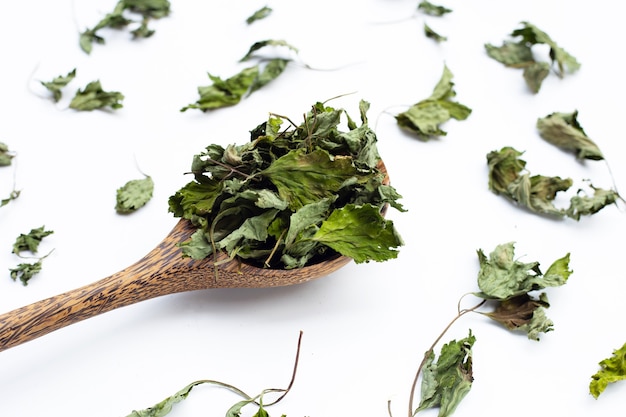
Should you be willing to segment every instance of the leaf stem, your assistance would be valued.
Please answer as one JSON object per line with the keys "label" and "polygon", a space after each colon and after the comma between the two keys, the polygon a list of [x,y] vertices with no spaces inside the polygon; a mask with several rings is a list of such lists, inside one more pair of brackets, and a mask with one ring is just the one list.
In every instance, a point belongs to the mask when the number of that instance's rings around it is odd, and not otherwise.
{"label": "leaf stem", "polygon": [[447,325],[435,340],[428,350],[424,354],[422,361],[420,363],[415,375],[410,392],[408,408],[408,417],[414,417],[413,404],[416,389],[419,378],[420,375],[428,357],[434,350],[436,346],[456,321],[466,314],[474,311],[482,306],[487,300],[482,300],[479,304],[467,309],[460,309],[460,299],[457,308],[457,314]]}

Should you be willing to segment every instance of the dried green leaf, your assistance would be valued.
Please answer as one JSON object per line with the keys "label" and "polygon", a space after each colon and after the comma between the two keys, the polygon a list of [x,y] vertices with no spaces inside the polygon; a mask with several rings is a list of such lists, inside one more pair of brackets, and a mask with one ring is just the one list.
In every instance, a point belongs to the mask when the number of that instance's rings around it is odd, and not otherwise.
{"label": "dried green leaf", "polygon": [[8,145],[2,142],[0,142],[0,167],[3,166],[7,166],[11,165],[12,160],[15,156],[15,154],[9,150],[9,149]]}
{"label": "dried green leaf", "polygon": [[283,72],[287,66],[289,60],[277,58],[273,59],[266,63],[262,71],[258,75],[255,79],[250,87],[249,95],[266,85],[270,82],[277,78]]}
{"label": "dried green leaf", "polygon": [[604,159],[603,154],[595,143],[587,135],[580,124],[577,119],[578,111],[570,113],[555,112],[537,120],[537,128],[541,137],[548,142],[562,149],[575,152],[577,159],[583,159],[600,160]]}
{"label": "dried green leaf", "polygon": [[17,267],[10,269],[10,276],[15,282],[18,278],[24,286],[28,285],[29,280],[34,276],[39,273],[42,269],[42,261],[41,259],[33,263],[21,263],[17,265]]}
{"label": "dried green leaf", "polygon": [[183,112],[189,109],[198,109],[204,111],[235,105],[240,102],[243,97],[248,91],[253,84],[259,73],[259,65],[246,68],[230,78],[223,80],[219,77],[208,74],[213,84],[208,86],[204,86],[198,87],[198,93],[200,97],[196,102],[184,107],[179,111]]}
{"label": "dried green leaf", "polygon": [[488,258],[480,248],[477,252],[480,265],[480,270],[478,276],[478,286],[482,292],[474,294],[482,298],[504,300],[548,287],[556,287],[565,284],[572,272],[569,268],[569,254],[554,262],[549,269],[549,274],[543,275],[539,267],[539,262],[523,263],[514,259],[514,242],[498,245],[490,254]]}
{"label": "dried green leaf", "polygon": [[490,190],[497,194],[508,194],[508,185],[518,179],[521,171],[525,169],[526,162],[519,157],[524,153],[507,146],[498,151],[491,151],[487,156],[489,172],[489,178],[488,185]]}
{"label": "dried green leaf", "polygon": [[250,16],[246,19],[247,24],[249,25],[257,21],[265,18],[269,16],[273,11],[274,10],[267,6],[265,6],[256,11]]}
{"label": "dried green leaf", "polygon": [[471,389],[473,378],[472,348],[475,342],[475,337],[470,330],[468,337],[458,341],[453,340],[443,346],[436,364],[434,360],[435,356],[432,350],[427,353],[428,357],[422,372],[421,401],[414,414],[426,409],[439,407],[438,417],[446,417],[452,415],[459,404]]}
{"label": "dried green leaf", "polygon": [[[505,41],[500,48],[490,44],[485,45],[488,56],[510,67],[524,68],[523,74],[527,84],[533,93],[538,92],[544,79],[548,76],[551,66],[556,63],[560,78],[564,75],[565,70],[573,73],[581,67],[576,59],[559,46],[543,31],[528,22],[521,22],[522,27],[513,31],[510,36],[514,38],[521,38],[514,41]],[[549,56],[551,64],[534,58],[532,47],[539,44],[548,45],[550,49]]]}
{"label": "dried green leaf", "polygon": [[49,230],[45,230],[45,226],[42,226],[38,228],[31,229],[29,233],[25,234],[20,234],[16,239],[13,245],[12,253],[18,254],[24,251],[29,251],[34,254],[37,253],[39,245],[44,238],[54,233],[53,231]]}
{"label": "dried green leaf", "polygon": [[621,348],[614,350],[612,356],[599,362],[600,370],[591,377],[591,381],[589,386],[589,390],[593,397],[597,399],[604,391],[608,385],[626,379],[626,343]]}
{"label": "dried green leaf", "polygon": [[55,77],[52,81],[47,82],[41,81],[41,84],[46,88],[53,94],[53,98],[56,103],[62,98],[62,89],[70,82],[75,78],[76,74],[76,68],[69,72],[66,76],[59,76]]}
{"label": "dried green leaf", "polygon": [[490,318],[504,325],[507,329],[526,332],[529,339],[539,341],[539,333],[546,333],[553,330],[553,322],[545,316],[545,308],[549,307],[546,294],[542,292],[538,298],[533,297],[528,294],[524,294],[508,299],[499,301],[493,312],[483,313]]}
{"label": "dried green leaf", "polygon": [[240,62],[248,61],[251,57],[252,58],[254,53],[264,48],[269,47],[283,47],[296,53],[296,55],[299,51],[297,48],[288,43],[284,40],[279,40],[269,39],[267,40],[259,41],[254,43],[249,49],[247,53],[240,60]]}
{"label": "dried green leaf", "polygon": [[71,101],[69,105],[70,108],[80,111],[91,111],[97,109],[102,109],[108,107],[112,109],[118,109],[123,107],[122,102],[125,96],[119,92],[111,91],[111,92],[103,90],[100,81],[92,81],[82,90],[79,89]]}
{"label": "dried green leaf", "polygon": [[144,206],[152,198],[154,187],[154,182],[150,176],[146,176],[145,178],[141,179],[130,180],[121,187],[116,190],[116,204],[115,208],[117,213],[124,214],[128,214],[133,212]]}
{"label": "dried green leaf", "polygon": [[452,81],[453,75],[446,65],[444,67],[443,74],[434,89],[430,97],[415,104],[406,111],[396,115],[396,120],[399,126],[415,134],[423,140],[439,136],[445,136],[446,132],[441,129],[440,125],[452,118],[459,120],[464,120],[470,115],[472,110],[466,106],[450,100],[457,94],[453,88],[454,84]]}
{"label": "dried green leaf", "polygon": [[0,207],[2,207],[8,204],[12,201],[18,198],[20,194],[20,191],[18,190],[13,190],[9,195],[8,197],[1,200],[0,201]]}
{"label": "dried green leaf", "polygon": [[281,197],[289,203],[289,207],[296,210],[307,204],[336,195],[345,183],[349,180],[356,177],[358,173],[350,158],[332,156],[326,151],[320,149],[309,153],[304,149],[291,151],[277,160],[259,174],[266,177],[276,186]]}
{"label": "dried green leaf", "polygon": [[418,4],[417,9],[422,12],[431,16],[439,17],[452,12],[452,10],[440,5],[436,5],[428,1],[424,0]]}
{"label": "dried green leaf", "polygon": [[570,205],[566,211],[567,216],[576,220],[579,220],[582,215],[592,215],[609,205],[616,203],[620,196],[616,191],[597,188],[590,186],[594,191],[593,196],[584,195],[581,191],[570,199]]}
{"label": "dried green leaf", "polygon": [[172,411],[174,405],[186,399],[195,386],[205,383],[207,381],[196,381],[186,386],[173,395],[168,397],[167,398],[151,407],[130,413],[127,417],[164,417]]}
{"label": "dried green leaf", "polygon": [[425,36],[436,41],[437,42],[442,42],[447,41],[447,37],[443,36],[436,32],[429,26],[425,23],[424,23],[423,27]]}
{"label": "dried green leaf", "polygon": [[385,220],[377,207],[370,205],[357,206],[350,204],[340,209],[334,210],[328,218],[322,224],[317,232],[311,239],[330,247],[345,256],[353,258],[356,263],[367,262],[373,260],[378,262],[396,258],[398,254],[397,248],[403,244],[402,240],[393,227],[393,221]]}

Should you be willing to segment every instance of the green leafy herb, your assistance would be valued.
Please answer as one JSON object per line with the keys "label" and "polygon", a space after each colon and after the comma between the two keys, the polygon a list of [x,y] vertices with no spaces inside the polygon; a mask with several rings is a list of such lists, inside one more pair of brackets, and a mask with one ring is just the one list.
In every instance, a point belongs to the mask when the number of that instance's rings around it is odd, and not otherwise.
{"label": "green leafy herb", "polygon": [[442,42],[447,40],[447,37],[445,37],[441,35],[436,32],[425,23],[424,24],[424,32],[427,37],[432,39],[436,41],[437,42]]}
{"label": "green leafy herb", "polygon": [[40,259],[33,263],[22,263],[18,264],[15,268],[10,268],[10,276],[15,282],[18,278],[24,286],[28,285],[29,280],[34,276],[39,273],[42,269],[42,260]]}
{"label": "green leafy herb", "polygon": [[64,76],[59,76],[55,77],[52,81],[47,82],[41,81],[41,84],[49,90],[53,94],[53,98],[56,103],[62,98],[62,89],[70,82],[75,78],[76,74],[76,69],[74,69]]}
{"label": "green leafy herb", "polygon": [[124,98],[122,93],[113,91],[111,92],[103,90],[100,81],[92,81],[82,90],[79,89],[70,103],[69,107],[79,111],[91,111],[97,109],[102,109],[108,107],[112,109],[118,109],[123,107],[122,102]]}
{"label": "green leafy herb", "polygon": [[158,19],[169,15],[170,11],[170,4],[169,0],[119,0],[113,11],[105,15],[93,28],[87,29],[80,34],[79,43],[82,50],[88,54],[92,51],[94,43],[105,44],[105,39],[97,33],[103,28],[122,29],[136,22],[128,17],[124,14],[128,12],[141,15],[141,20],[139,26],[131,32],[135,38],[145,38],[153,35],[155,31],[148,28],[149,19]]}
{"label": "green leafy herb", "polygon": [[154,182],[150,176],[146,176],[145,178],[141,179],[130,180],[117,190],[116,195],[116,204],[115,208],[118,213],[123,214],[128,214],[133,212],[144,206],[152,198],[154,186]]}
{"label": "green leafy herb", "polygon": [[15,156],[15,154],[9,150],[9,149],[8,145],[2,142],[0,142],[0,166],[7,166],[11,165],[12,160]]}
{"label": "green leafy herb", "polygon": [[601,369],[596,374],[592,375],[589,390],[593,397],[597,399],[604,391],[609,384],[626,379],[626,343],[620,348],[613,351],[612,357],[603,360],[599,362]]}
{"label": "green leafy herb", "polygon": [[440,136],[445,136],[447,133],[440,128],[440,124],[447,122],[451,118],[458,120],[465,120],[471,113],[471,109],[464,105],[451,100],[457,95],[453,88],[454,84],[452,81],[453,75],[446,65],[444,67],[443,73],[433,92],[430,97],[415,104],[406,111],[396,115],[396,119],[399,126],[415,134],[422,139],[426,140],[433,137]]}
{"label": "green leafy herb", "polygon": [[18,190],[13,190],[9,195],[8,197],[1,200],[0,201],[0,207],[2,207],[6,205],[12,201],[18,198],[20,194],[20,191]]}
{"label": "green leafy herb", "polygon": [[470,390],[473,381],[472,356],[472,349],[475,339],[470,330],[468,337],[458,341],[454,340],[444,345],[436,362],[434,353],[431,349],[427,354],[427,359],[422,371],[423,377],[421,391],[421,401],[414,414],[425,409],[439,407],[438,417],[445,417],[453,414],[458,405]]}
{"label": "green leafy herb", "polygon": [[523,153],[511,147],[504,147],[498,151],[491,151],[487,156],[489,171],[489,189],[497,195],[501,195],[513,202],[535,213],[559,217],[569,217],[579,221],[581,216],[594,214],[608,205],[615,203],[620,197],[616,191],[590,187],[595,191],[593,196],[586,195],[581,191],[570,199],[570,206],[564,209],[555,207],[554,200],[558,192],[567,190],[574,184],[570,178],[551,177],[539,175],[532,176],[528,173],[521,172],[525,169],[526,161],[519,158]]}
{"label": "green leafy herb", "polygon": [[[240,417],[243,408],[249,405],[255,405],[259,408],[253,417],[270,417],[265,408],[275,404],[282,400],[289,392],[294,382],[298,364],[302,335],[302,331],[300,333],[294,366],[291,380],[287,388],[282,389],[266,389],[256,396],[250,396],[235,386],[222,382],[208,379],[195,381],[187,385],[177,392],[151,407],[130,413],[127,417],[164,417],[172,411],[174,406],[187,398],[194,387],[204,384],[224,388],[244,399],[239,401],[229,408],[225,415],[228,417]],[[277,399],[269,403],[264,404],[263,400],[265,396],[272,393],[277,393],[281,394]]]}
{"label": "green leafy herb", "polygon": [[[401,196],[386,182],[376,144],[376,134],[368,127],[366,113],[370,105],[362,100],[360,107],[362,125],[358,126],[344,111],[316,103],[306,115],[303,123],[298,126],[285,117],[271,114],[268,120],[251,131],[250,142],[240,145],[209,145],[204,152],[193,158],[191,172],[196,178],[169,198],[170,213],[191,220],[198,228],[189,241],[182,243],[183,253],[196,259],[206,257],[218,251],[224,251],[230,256],[255,264],[273,268],[295,268],[339,254],[353,258],[357,262],[380,261],[395,258],[402,241],[390,222],[383,219],[381,212],[387,205],[404,210],[397,201]],[[339,126],[344,113],[348,120],[348,131],[339,130]],[[292,128],[281,129],[284,121],[288,121]]]}
{"label": "green leafy herb", "polygon": [[[197,101],[182,108],[181,112],[191,109],[198,109],[202,111],[207,111],[238,104],[242,99],[268,84],[279,76],[285,69],[290,60],[285,58],[262,59],[263,62],[246,68],[233,76],[225,80],[219,77],[208,74],[213,84],[211,85],[198,87],[198,93],[200,97]],[[253,44],[240,62],[248,61],[254,57],[255,52],[266,47],[285,47],[289,50],[298,53],[297,49],[283,40],[265,40]]]}
{"label": "green leafy herb", "polygon": [[473,294],[479,297],[491,300],[498,300],[494,312],[483,314],[502,324],[510,330],[518,330],[526,332],[529,339],[539,340],[539,333],[544,333],[553,330],[553,322],[546,317],[545,310],[549,305],[546,293],[541,293],[537,299],[529,293],[551,287],[557,287],[565,284],[572,272],[569,268],[569,253],[554,262],[543,275],[538,262],[524,263],[514,260],[514,244],[511,242],[497,246],[487,259],[482,250],[477,251],[481,270],[478,276],[478,284],[481,291]]}
{"label": "green leafy herb", "polygon": [[250,16],[246,19],[247,24],[251,24],[255,22],[256,21],[263,19],[267,17],[271,14],[273,10],[269,7],[265,6],[256,11]]}
{"label": "green leafy herb", "polygon": [[[510,35],[514,40],[506,41],[499,47],[491,44],[485,44],[486,51],[488,56],[500,62],[506,66],[514,68],[522,68],[524,77],[528,86],[536,94],[540,89],[543,81],[549,74],[551,68],[556,64],[558,77],[563,77],[566,71],[572,73],[580,69],[580,64],[575,58],[560,47],[543,31],[528,22],[521,22],[522,27],[513,31]],[[550,63],[535,59],[532,48],[539,44],[546,44],[549,48]]]}
{"label": "green leafy herb", "polygon": [[440,5],[436,5],[426,0],[420,2],[418,6],[418,10],[426,14],[439,17],[452,12],[452,10]]}
{"label": "green leafy herb", "polygon": [[562,149],[575,152],[578,159],[583,159],[600,160],[604,159],[603,155],[598,147],[587,135],[580,124],[577,119],[578,111],[570,113],[563,113],[555,112],[543,118],[539,118],[537,122],[537,128],[541,137],[548,142]]}
{"label": "green leafy herb", "polygon": [[20,234],[16,239],[13,245],[12,252],[16,254],[25,251],[29,251],[32,253],[37,253],[39,245],[44,238],[54,233],[53,231],[49,230],[45,230],[45,226],[40,226],[42,227],[31,229],[30,233],[24,234]]}

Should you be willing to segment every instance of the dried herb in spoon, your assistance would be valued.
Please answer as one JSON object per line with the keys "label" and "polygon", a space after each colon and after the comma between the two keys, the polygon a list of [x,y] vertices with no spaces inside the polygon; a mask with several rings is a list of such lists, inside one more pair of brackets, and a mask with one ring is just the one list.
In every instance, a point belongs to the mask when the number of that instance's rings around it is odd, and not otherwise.
{"label": "dried herb in spoon", "polygon": [[[403,206],[396,201],[401,197],[396,190],[385,182],[386,174],[381,169],[381,159],[376,146],[376,134],[368,127],[366,113],[370,104],[361,100],[360,107],[361,125],[357,125],[344,110],[331,108],[317,102],[305,116],[302,123],[297,125],[284,116],[271,114],[268,120],[251,130],[250,142],[224,147],[218,144],[209,145],[202,153],[194,156],[191,169],[194,179],[169,198],[169,210],[177,217],[187,218],[198,228],[189,241],[181,243],[184,254],[198,260],[221,251],[252,264],[272,268],[288,269],[297,268],[341,254],[353,258],[355,262],[384,261],[398,257],[398,247],[404,243],[391,222],[382,216],[381,211],[388,205],[404,212]],[[347,119],[347,131],[339,129],[343,114]]]}

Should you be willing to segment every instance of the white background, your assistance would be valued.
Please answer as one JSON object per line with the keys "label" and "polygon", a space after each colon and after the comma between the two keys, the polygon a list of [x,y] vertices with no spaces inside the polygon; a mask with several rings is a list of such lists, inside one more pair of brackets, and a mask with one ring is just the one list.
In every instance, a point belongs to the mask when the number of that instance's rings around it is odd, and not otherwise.
{"label": "white background", "polygon": [[[152,23],[153,38],[131,42],[128,32],[101,31],[107,44],[95,46],[89,57],[78,48],[78,33],[113,9],[115,1],[16,1],[0,15],[0,139],[18,153],[12,167],[0,169],[0,198],[9,195],[14,181],[23,194],[0,211],[0,311],[7,311],[94,281],[131,265],[156,245],[178,221],[167,212],[167,198],[191,179],[185,175],[193,156],[210,144],[245,143],[249,131],[274,112],[298,121],[314,102],[353,92],[330,103],[358,118],[358,100],[371,102],[370,123],[378,134],[380,151],[408,213],[388,212],[406,243],[396,261],[347,266],[333,275],[291,288],[211,290],[162,297],[101,315],[0,353],[0,414],[10,416],[121,417],[156,403],[196,379],[219,379],[254,394],[265,388],[285,386],[289,382],[299,330],[304,332],[296,385],[283,401],[268,410],[272,416],[386,416],[389,398],[394,416],[406,415],[411,382],[422,355],[455,314],[459,297],[477,289],[477,248],[489,253],[500,243],[516,241],[516,253],[524,262],[539,261],[544,269],[569,251],[574,272],[565,286],[548,291],[555,329],[536,342],[504,329],[480,315],[467,315],[454,325],[443,341],[475,333],[473,388],[454,414],[460,416],[623,415],[626,385],[614,384],[596,401],[587,391],[598,362],[626,342],[623,322],[625,213],[615,205],[581,221],[547,219],[518,208],[488,191],[486,153],[509,145],[523,152],[530,173],[573,178],[575,186],[556,203],[563,206],[586,178],[600,188],[626,187],[622,10],[614,2],[546,1],[507,2],[450,0],[440,3],[455,10],[442,19],[416,14],[418,0],[295,1],[173,1],[171,16]],[[299,48],[302,61],[325,72],[292,65],[276,80],[236,106],[207,113],[178,110],[197,99],[196,86],[209,84],[207,72],[227,78],[245,67],[237,62],[255,41],[280,38]],[[485,56],[484,43],[500,44],[524,20],[537,25],[582,63],[581,70],[562,79],[551,73],[537,96],[527,90],[520,70],[509,69]],[[453,73],[458,101],[474,109],[467,121],[445,123],[446,136],[426,143],[400,131],[392,115],[429,96],[446,63]],[[607,156],[607,162],[582,162],[539,139],[535,119],[556,111],[577,111],[583,128]],[[38,83],[75,69],[78,75],[66,91],[66,97],[96,78],[105,89],[124,93],[124,108],[113,112],[77,112],[67,109],[67,100],[55,105]],[[10,279],[8,270],[21,261],[10,252],[16,236],[42,224],[55,231],[41,246],[42,253],[55,249],[26,288]],[[137,213],[122,217],[114,212],[116,189],[130,179],[141,178],[137,165],[156,180],[154,199]],[[223,415],[238,397],[201,385],[170,416]],[[275,10],[271,17],[248,26],[244,19],[266,3]],[[439,45],[422,34],[424,21],[449,40]]]}

